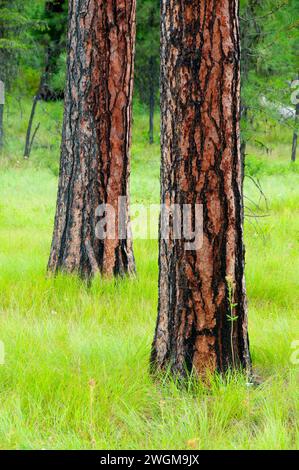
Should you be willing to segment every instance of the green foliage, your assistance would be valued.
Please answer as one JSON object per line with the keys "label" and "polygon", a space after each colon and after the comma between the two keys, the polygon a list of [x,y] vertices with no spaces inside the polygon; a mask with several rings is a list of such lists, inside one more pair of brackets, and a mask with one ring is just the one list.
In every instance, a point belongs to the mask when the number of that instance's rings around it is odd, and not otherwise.
{"label": "green foliage", "polygon": [[41,15],[41,19],[47,26],[46,32],[37,32],[35,36],[37,41],[44,46],[45,54],[45,62],[46,82],[44,86],[44,95],[48,98],[61,98],[65,88],[66,66],[66,52],[67,28],[68,0],[47,0]]}
{"label": "green foliage", "polygon": [[[47,68],[47,86],[60,93],[64,90],[65,70],[66,33],[67,21],[67,0],[37,0],[31,1],[9,0],[1,0],[0,7],[0,77],[9,85],[13,85],[16,93],[20,95],[36,93],[41,76]],[[39,78],[32,79],[36,74]]]}
{"label": "green foliage", "polygon": [[[290,83],[297,78],[299,71],[298,51],[299,47],[299,30],[298,26],[299,6],[297,0],[262,0],[244,0],[241,4],[242,65],[242,96],[244,116],[242,126],[243,134],[246,140],[252,140],[255,134],[254,125],[256,121],[271,121],[275,124],[280,119],[279,106],[295,108],[291,101],[291,92]],[[296,121],[288,119],[284,122],[287,127],[294,129]]]}
{"label": "green foliage", "polygon": [[144,0],[137,3],[137,33],[136,50],[135,73],[135,87],[141,101],[148,107],[151,93],[157,98],[159,91],[159,77],[160,55],[160,0]]}
{"label": "green foliage", "polygon": [[49,78],[49,84],[55,94],[59,95],[60,94],[64,91],[65,86],[66,74],[66,53],[64,52],[60,53],[56,60],[55,67],[51,74]]}
{"label": "green foliage", "polygon": [[[39,55],[39,46],[33,44],[33,32],[38,30],[45,32],[45,25],[34,16],[44,2],[40,0],[35,0],[34,5],[28,0],[24,1],[16,0],[1,0],[0,5],[0,79],[5,82],[7,87],[10,87],[14,81],[16,76],[20,69],[20,66],[26,67],[27,64],[32,62],[32,55],[36,61],[36,51]],[[35,54],[31,54],[34,50]]]}

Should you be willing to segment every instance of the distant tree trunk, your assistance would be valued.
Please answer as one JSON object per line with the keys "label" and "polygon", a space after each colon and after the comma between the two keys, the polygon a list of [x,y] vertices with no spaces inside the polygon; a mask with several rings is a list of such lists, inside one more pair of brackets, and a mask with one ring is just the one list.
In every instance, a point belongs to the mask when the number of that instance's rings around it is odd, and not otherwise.
{"label": "distant tree trunk", "polygon": [[4,105],[0,104],[0,151],[2,151],[4,144],[4,128],[3,123],[4,109]]}
{"label": "distant tree trunk", "polygon": [[36,107],[39,100],[40,99],[39,94],[40,88],[38,92],[35,96],[34,95],[31,111],[27,129],[24,153],[24,159],[28,159],[30,156],[32,144],[32,140],[31,136],[33,123],[36,110]]}
{"label": "distant tree trunk", "polygon": [[[118,224],[118,197],[126,197],[125,212],[126,228],[129,229],[129,185],[133,72],[135,41],[135,0],[112,0],[108,2],[101,0],[69,0],[69,25],[67,79],[58,197],[53,240],[48,267],[50,271],[79,272],[83,277],[99,271],[108,276],[134,273],[135,266],[131,239],[122,239],[117,230]],[[96,237],[97,209],[100,204],[109,204],[116,212],[116,235],[114,239],[100,239]]]}
{"label": "distant tree trunk", "polygon": [[154,139],[154,120],[155,100],[155,94],[154,79],[152,75],[153,74],[154,64],[154,58],[150,56],[149,63],[149,72],[150,76],[149,87],[149,143],[153,145]]}
{"label": "distant tree trunk", "polygon": [[0,104],[0,152],[3,148],[4,142],[4,130],[3,123],[4,105],[2,104]]}
{"label": "distant tree trunk", "polygon": [[[58,24],[65,24],[64,18],[63,14],[66,8],[68,0],[50,0],[45,2],[45,15],[50,25],[48,32],[49,37],[47,49],[47,55],[48,59],[45,68],[45,75],[46,79],[40,95],[41,99],[45,101],[55,101],[64,99],[64,92],[60,90],[54,90],[51,85],[51,77],[57,70],[57,62],[64,44],[64,39],[65,37],[64,30],[59,27]],[[54,28],[58,26],[58,30]]]}
{"label": "distant tree trunk", "polygon": [[[249,71],[256,67],[257,59],[257,54],[254,53],[254,48],[258,43],[262,36],[262,32],[259,24],[256,19],[258,10],[261,6],[261,0],[248,0],[244,13],[244,17],[241,21],[241,46],[242,52],[241,57],[242,61],[241,74],[241,90],[243,90],[248,80]],[[247,135],[241,135],[241,149],[242,167],[243,177],[244,177],[247,143]],[[245,123],[248,121],[248,112],[249,108],[244,96],[242,96],[241,105],[241,117]]]}
{"label": "distant tree trunk", "polygon": [[151,360],[153,370],[171,368],[173,373],[183,376],[192,370],[203,376],[209,371],[225,371],[229,368],[245,368],[250,374],[251,366],[247,328],[247,311],[244,272],[244,265],[242,189],[242,170],[240,151],[240,47],[238,9],[239,0],[196,0],[192,2],[181,2],[177,0],[162,0],[162,177],[161,186],[162,202],[170,210],[173,204],[203,205],[203,245],[199,250],[187,251],[184,239],[175,240],[174,225],[170,217],[170,235],[168,240],[160,239],[159,310]]}
{"label": "distant tree trunk", "polygon": [[[245,173],[246,156],[247,144],[247,140],[245,135],[241,134],[241,145],[240,150],[241,154],[241,158],[242,178],[242,186],[244,181]],[[243,106],[241,103],[241,108],[240,117],[246,122],[248,118],[248,108],[243,99]]]}
{"label": "distant tree trunk", "polygon": [[5,88],[4,81],[3,83],[0,79],[0,151],[2,151],[4,144],[4,127],[3,123],[4,115],[5,93]]}
{"label": "distant tree trunk", "polygon": [[295,127],[293,136],[292,149],[292,157],[291,155],[292,162],[295,162],[296,160],[297,147],[298,133],[299,114],[299,102],[296,106],[296,112],[295,123]]}
{"label": "distant tree trunk", "polygon": [[33,124],[36,111],[37,104],[41,99],[41,95],[43,94],[43,90],[46,78],[46,71],[49,60],[49,57],[47,53],[46,57],[45,70],[41,76],[39,86],[37,91],[33,99],[33,101],[27,129],[26,136],[24,154],[24,159],[29,159],[33,142],[38,129],[39,129],[40,123],[37,126],[31,138]]}

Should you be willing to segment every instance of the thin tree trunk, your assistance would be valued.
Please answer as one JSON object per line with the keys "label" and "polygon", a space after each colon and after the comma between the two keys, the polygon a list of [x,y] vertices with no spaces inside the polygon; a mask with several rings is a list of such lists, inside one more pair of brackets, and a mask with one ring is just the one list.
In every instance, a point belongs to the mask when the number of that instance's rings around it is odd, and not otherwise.
{"label": "thin tree trunk", "polygon": [[40,123],[39,123],[34,132],[32,137],[31,138],[33,124],[37,105],[39,100],[41,99],[41,95],[43,91],[44,83],[45,82],[47,65],[49,60],[48,56],[47,54],[46,59],[45,72],[42,74],[37,92],[33,99],[33,101],[30,116],[27,129],[24,153],[24,159],[28,159],[30,156],[32,145],[36,134],[40,125]]}
{"label": "thin tree trunk", "polygon": [[[246,155],[247,145],[247,141],[246,136],[241,134],[241,145],[240,149],[241,155],[241,161],[242,181],[242,190],[243,188],[243,184],[245,176]],[[241,103],[240,116],[240,118],[247,122],[248,116],[248,108],[243,102],[243,106]]]}
{"label": "thin tree trunk", "polygon": [[171,221],[169,240],[160,239],[159,268],[159,299],[158,318],[151,359],[153,370],[164,370],[170,366],[173,372],[183,376],[192,369],[202,376],[208,371],[225,371],[229,368],[243,368],[250,372],[251,366],[247,329],[247,311],[245,287],[242,206],[242,169],[240,149],[240,44],[237,0],[195,0],[191,2],[181,2],[177,0],[162,0],[162,149],[161,194],[162,203],[170,209],[173,204],[200,204],[203,208],[203,244],[199,250],[187,251],[184,239],[175,240],[174,225]]}
{"label": "thin tree trunk", "polygon": [[24,159],[28,159],[30,157],[32,138],[31,140],[32,127],[36,110],[36,107],[38,102],[40,98],[39,97],[40,87],[38,92],[34,97],[32,106],[29,120],[26,135],[25,147],[24,152]]}
{"label": "thin tree trunk", "polygon": [[97,209],[101,204],[109,204],[116,212],[116,228],[119,222],[117,213],[119,196],[126,197],[125,213],[126,227],[129,232],[129,187],[133,70],[135,42],[135,0],[112,0],[108,2],[101,0],[69,0],[69,29],[67,78],[58,198],[53,240],[48,267],[50,271],[56,272],[61,269],[67,272],[78,272],[86,277],[97,271],[109,276],[134,272],[135,266],[131,239],[122,239],[117,230],[114,239],[98,239],[96,235]]}
{"label": "thin tree trunk", "polygon": [[292,149],[292,154],[291,158],[292,162],[295,162],[296,160],[297,147],[298,133],[299,114],[299,103],[298,105],[297,103],[296,108],[295,127],[293,136]]}
{"label": "thin tree trunk", "polygon": [[4,143],[4,126],[3,122],[4,118],[4,114],[5,94],[5,90],[4,81],[3,83],[0,79],[0,151],[4,150],[3,149]]}
{"label": "thin tree trunk", "polygon": [[[241,90],[245,89],[245,84],[247,83],[250,70],[256,68],[257,55],[253,53],[253,49],[257,44],[262,36],[262,32],[260,26],[256,20],[257,12],[261,5],[261,0],[249,0],[247,4],[241,24],[241,40],[242,52],[241,57],[242,61],[241,80]],[[245,166],[247,142],[247,135],[241,135],[241,151],[242,165],[243,179],[245,172]],[[241,117],[247,124],[248,116],[248,105],[244,96],[242,96],[241,105]]]}
{"label": "thin tree trunk", "polygon": [[3,124],[4,110],[4,105],[0,104],[0,151],[2,151],[4,144],[4,128]]}
{"label": "thin tree trunk", "polygon": [[154,117],[155,99],[154,80],[152,75],[153,73],[154,62],[153,57],[150,57],[149,64],[150,83],[149,84],[149,143],[153,145],[154,139]]}

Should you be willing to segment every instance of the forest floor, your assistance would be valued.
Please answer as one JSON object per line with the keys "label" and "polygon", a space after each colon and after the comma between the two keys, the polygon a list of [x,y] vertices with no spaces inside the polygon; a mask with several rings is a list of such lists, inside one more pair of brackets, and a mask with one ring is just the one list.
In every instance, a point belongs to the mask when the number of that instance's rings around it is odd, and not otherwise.
{"label": "forest floor", "polygon": [[[44,112],[41,105],[36,119],[42,123],[29,161],[22,161],[22,149],[29,107],[27,102],[25,109],[13,111],[22,114],[22,119],[12,114],[7,114],[6,151],[0,165],[0,337],[5,349],[5,362],[0,367],[0,449],[294,449],[299,447],[298,419],[299,415],[298,385],[299,371],[299,280],[299,167],[289,163],[291,138],[269,130],[269,144],[272,150],[269,155],[250,147],[246,173],[258,179],[267,198],[267,206],[250,177],[245,179],[246,209],[247,284],[248,290],[251,349],[255,371],[261,378],[261,386],[248,387],[243,376],[232,377],[226,382],[216,377],[208,389],[199,384],[190,390],[179,389],[173,382],[154,382],[147,371],[157,312],[157,241],[136,240],[134,245],[138,272],[136,279],[113,281],[96,279],[90,288],[76,278],[59,276],[55,279],[45,277],[50,245],[56,197],[61,106],[50,104]],[[132,198],[135,203],[159,203],[159,146],[157,142],[152,146],[147,145],[147,117],[136,110],[132,157]]]}

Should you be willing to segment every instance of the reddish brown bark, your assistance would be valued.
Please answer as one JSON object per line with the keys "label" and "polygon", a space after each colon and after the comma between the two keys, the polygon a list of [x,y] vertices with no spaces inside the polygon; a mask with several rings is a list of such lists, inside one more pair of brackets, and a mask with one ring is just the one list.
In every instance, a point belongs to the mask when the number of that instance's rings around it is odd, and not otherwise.
{"label": "reddish brown bark", "polygon": [[[117,210],[118,196],[128,196],[129,188],[133,71],[135,43],[135,20],[136,0],[112,0],[108,2],[101,0],[69,0],[69,22],[67,84],[65,95],[65,107],[58,198],[53,240],[48,268],[55,272],[60,269],[69,272],[78,271],[85,275],[99,271],[109,276],[134,272],[135,267],[131,241],[118,239],[118,233],[114,240],[98,240],[95,235],[95,228],[98,221],[96,217],[96,208],[103,203],[109,204]],[[129,201],[126,208],[127,228],[129,225]]]}
{"label": "reddish brown bark", "polygon": [[[173,204],[201,204],[203,208],[203,247],[196,251],[185,251],[185,240],[175,240],[173,234],[174,227],[170,227],[170,240],[160,240],[159,312],[152,352],[152,364],[154,369],[164,369],[170,366],[174,372],[184,376],[187,371],[195,370],[200,376],[208,371],[224,371],[231,367],[242,367],[250,372],[250,360],[247,329],[247,312],[244,273],[242,178],[240,150],[240,44],[237,0],[162,0],[162,148],[161,193],[162,203],[169,207]],[[229,286],[234,290],[230,303]],[[228,316],[238,317],[233,321],[229,320]]]}

